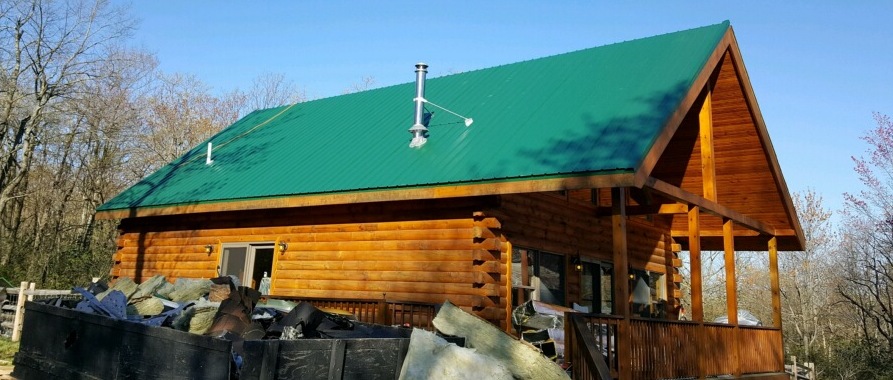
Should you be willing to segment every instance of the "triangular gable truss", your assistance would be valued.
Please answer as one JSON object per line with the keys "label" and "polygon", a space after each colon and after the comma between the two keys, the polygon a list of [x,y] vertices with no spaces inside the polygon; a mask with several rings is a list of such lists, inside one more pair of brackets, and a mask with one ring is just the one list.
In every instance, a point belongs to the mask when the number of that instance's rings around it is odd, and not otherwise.
{"label": "triangular gable truss", "polygon": [[[736,247],[742,250],[764,250],[771,236],[778,237],[779,250],[800,250],[803,246],[802,231],[744,66],[731,27],[712,55],[687,96],[668,122],[667,126],[636,174],[636,186],[657,194],[649,197],[651,203],[678,206],[696,205],[717,217],[705,217],[700,224],[701,244],[704,249],[721,250],[723,246],[723,219],[730,219],[745,227],[736,229]],[[683,207],[667,208],[665,219],[675,239],[685,244],[688,238],[688,220]]]}

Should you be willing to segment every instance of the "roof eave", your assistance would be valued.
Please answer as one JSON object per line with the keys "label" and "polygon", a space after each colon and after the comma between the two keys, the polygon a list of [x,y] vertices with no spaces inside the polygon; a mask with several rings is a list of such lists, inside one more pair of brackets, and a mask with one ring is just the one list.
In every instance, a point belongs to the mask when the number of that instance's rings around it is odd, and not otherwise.
{"label": "roof eave", "polygon": [[595,174],[576,175],[479,183],[451,184],[395,189],[395,188],[318,194],[295,195],[257,199],[189,203],[151,207],[135,207],[123,209],[102,210],[97,212],[96,217],[100,219],[115,219],[199,213],[321,206],[347,204],[428,199],[441,199],[462,197],[527,193],[610,187],[629,187],[635,185],[634,176],[631,171],[627,173]]}

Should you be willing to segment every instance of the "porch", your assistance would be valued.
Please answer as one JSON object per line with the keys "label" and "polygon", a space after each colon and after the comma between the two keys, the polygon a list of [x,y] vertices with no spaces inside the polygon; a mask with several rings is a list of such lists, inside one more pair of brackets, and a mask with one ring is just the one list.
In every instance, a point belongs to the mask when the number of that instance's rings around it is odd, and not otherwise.
{"label": "porch", "polygon": [[[567,313],[565,321],[566,337],[565,358],[572,365],[573,379],[678,379],[718,377],[735,378],[785,379],[781,328],[757,326],[740,326],[725,324],[662,320],[594,314]],[[629,360],[620,360],[622,355],[628,355]],[[629,377],[620,375],[628,372]]]}

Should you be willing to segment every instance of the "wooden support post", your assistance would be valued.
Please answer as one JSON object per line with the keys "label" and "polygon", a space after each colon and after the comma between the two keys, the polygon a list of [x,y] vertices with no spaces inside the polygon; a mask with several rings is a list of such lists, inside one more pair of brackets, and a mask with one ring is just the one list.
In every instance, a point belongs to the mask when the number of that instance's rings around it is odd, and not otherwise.
{"label": "wooden support post", "polygon": [[726,291],[728,323],[734,326],[733,338],[730,362],[732,363],[733,375],[737,377],[741,376],[740,349],[740,330],[738,316],[736,272],[734,240],[734,228],[733,221],[729,219],[724,219],[723,226],[723,238],[726,281]]}
{"label": "wooden support post", "polygon": [[[695,331],[696,335],[697,348],[696,352],[705,352],[706,348],[706,332],[704,327],[702,273],[700,233],[700,211],[698,206],[691,206],[688,215],[689,239],[689,247],[691,271],[691,299],[692,321],[697,322],[698,325]],[[698,369],[698,378],[701,379],[705,378],[705,371],[709,364],[707,355],[700,355],[697,363]]]}
{"label": "wooden support post", "polygon": [[16,308],[11,339],[14,343],[20,340],[24,315],[24,307],[26,299],[25,293],[29,286],[29,282],[23,280],[20,284]]}
{"label": "wooden support post", "polygon": [[693,321],[703,322],[703,301],[702,296],[703,292],[702,283],[702,273],[700,237],[699,216],[699,207],[693,205],[689,211],[688,216],[689,238],[689,247],[691,271],[691,315]]}
{"label": "wooden support post", "polygon": [[623,317],[618,327],[618,333],[619,337],[617,345],[618,371],[619,378],[624,379],[632,378],[632,337],[630,323],[629,280],[627,229],[626,202],[625,188],[611,188],[612,210],[613,247],[614,281],[615,292],[614,303],[615,313]]}
{"label": "wooden support post", "polygon": [[713,137],[712,110],[712,102],[709,88],[706,92],[699,115],[699,131],[702,171],[704,198],[713,201],[717,201],[716,187],[715,164]]}
{"label": "wooden support post", "polygon": [[769,260],[770,280],[772,303],[773,326],[777,328],[781,329],[782,325],[781,318],[781,305],[780,286],[778,268],[777,238],[773,236],[773,237],[769,239],[768,246]]}
{"label": "wooden support post", "polygon": [[[673,264],[676,257],[676,252],[671,249],[664,249],[665,270],[665,274],[664,278],[665,282],[666,296],[665,312],[667,316],[672,316],[675,312],[677,304],[677,300],[674,296],[676,289],[675,276],[677,273],[677,269]],[[672,235],[666,234],[663,239],[666,247],[671,247],[673,243]]]}
{"label": "wooden support post", "polygon": [[512,287],[512,259],[513,251],[511,242],[505,242],[506,246],[505,251],[502,255],[506,266],[506,273],[504,277],[504,280],[506,284],[506,296],[505,300],[506,304],[505,332],[511,335],[513,330],[512,323],[513,300]]}
{"label": "wooden support post", "polygon": [[375,323],[380,323],[386,325],[390,325],[392,322],[391,313],[389,313],[388,306],[386,299],[386,294],[383,294],[382,299],[378,301],[376,313],[377,312],[376,321],[382,321]]}

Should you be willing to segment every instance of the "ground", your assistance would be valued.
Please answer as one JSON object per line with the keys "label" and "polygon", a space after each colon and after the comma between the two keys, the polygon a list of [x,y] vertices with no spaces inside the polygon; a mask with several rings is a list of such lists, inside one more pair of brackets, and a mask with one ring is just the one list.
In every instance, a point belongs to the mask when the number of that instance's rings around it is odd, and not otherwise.
{"label": "ground", "polygon": [[13,342],[8,338],[0,336],[0,379],[5,379],[9,378],[8,376],[12,369],[12,360],[14,355],[18,350],[19,345],[18,342]]}

